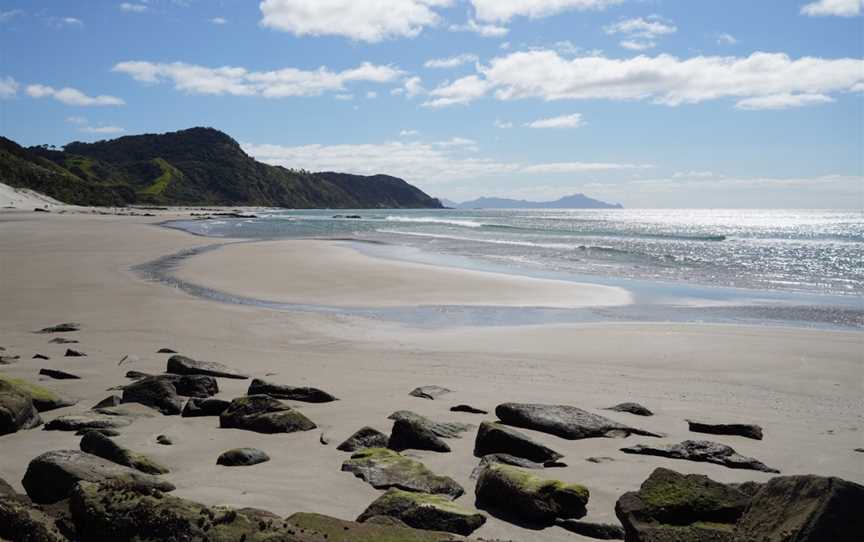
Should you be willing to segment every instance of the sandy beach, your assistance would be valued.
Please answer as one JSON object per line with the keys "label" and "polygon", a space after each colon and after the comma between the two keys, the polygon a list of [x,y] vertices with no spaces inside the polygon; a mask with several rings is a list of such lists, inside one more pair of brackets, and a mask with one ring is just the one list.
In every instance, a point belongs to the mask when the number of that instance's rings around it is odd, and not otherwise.
{"label": "sandy beach", "polygon": [[[364,424],[389,432],[388,414],[404,408],[434,419],[476,424],[495,417],[450,412],[449,407],[464,402],[490,411],[504,401],[568,404],[664,435],[662,443],[706,436],[688,432],[684,419],[761,424],[766,433],[763,441],[719,436],[711,437],[788,474],[818,473],[864,483],[864,454],[852,451],[864,445],[864,334],[857,332],[711,325],[629,324],[424,329],[338,314],[301,313],[227,304],[195,297],[164,284],[144,281],[129,268],[169,254],[215,242],[157,225],[169,217],[94,216],[90,214],[13,212],[0,214],[0,346],[22,358],[0,372],[34,381],[80,400],[77,405],[43,414],[44,419],[86,410],[123,383],[125,371],[163,372],[167,356],[155,352],[165,346],[197,359],[216,361],[280,384],[317,386],[339,397],[338,402],[317,405],[291,402],[319,426],[317,431],[272,436],[218,427],[218,419],[156,416],[135,420],[116,441],[167,465],[178,495],[206,503],[263,508],[282,515],[307,510],[354,520],[380,492],[339,468],[347,456],[335,446]],[[492,274],[373,259],[342,243],[323,241],[240,243],[191,258],[176,273],[182,279],[225,292],[270,300],[346,307],[412,305],[491,305],[571,307],[627,304],[630,295],[621,289]],[[526,430],[533,438],[565,454],[566,467],[544,472],[558,479],[584,484],[591,490],[587,520],[615,523],[614,503],[623,492],[634,490],[659,465],[686,473],[702,473],[723,482],[769,479],[769,474],[700,463],[622,454],[619,447],[644,442],[646,438],[568,440]],[[49,449],[77,449],[80,438],[71,433],[36,429],[0,436],[0,476],[21,490],[20,481],[30,459]],[[438,473],[451,476],[467,489],[457,503],[473,508],[473,430],[450,442],[452,453],[408,452]],[[590,540],[556,527],[533,531],[491,517],[473,536],[529,541]],[[64,358],[65,345],[48,344],[49,337],[31,332],[59,322],[81,322],[82,331],[72,334],[87,357]],[[217,455],[239,445],[265,450],[273,460],[255,467],[232,469],[216,466]],[[635,401],[650,407],[657,415],[645,418],[600,409],[625,401]],[[413,387],[432,384],[454,391],[434,401],[408,396]],[[220,380],[219,398],[230,399],[244,394],[249,381]],[[37,373],[43,366],[79,374],[82,380],[41,380]],[[156,444],[159,433],[173,437],[173,447]],[[585,461],[600,456],[614,459],[601,464]],[[39,352],[51,360],[30,359]]]}

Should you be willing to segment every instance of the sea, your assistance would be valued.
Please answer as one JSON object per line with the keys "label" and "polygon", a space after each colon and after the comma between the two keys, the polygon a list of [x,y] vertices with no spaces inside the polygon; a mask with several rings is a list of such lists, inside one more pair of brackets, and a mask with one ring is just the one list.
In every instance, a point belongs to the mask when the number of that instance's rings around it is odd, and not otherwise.
{"label": "sea", "polygon": [[[253,218],[224,218],[175,221],[166,225],[207,237],[252,239],[327,238],[351,241],[358,250],[380,257],[537,277],[595,283],[625,288],[634,295],[634,303],[628,307],[574,311],[568,317],[539,310],[536,319],[523,310],[517,323],[603,319],[754,323],[824,327],[864,328],[864,211],[798,210],[615,209],[495,210],[381,210],[259,210]],[[495,323],[509,323],[512,317],[491,316]]]}

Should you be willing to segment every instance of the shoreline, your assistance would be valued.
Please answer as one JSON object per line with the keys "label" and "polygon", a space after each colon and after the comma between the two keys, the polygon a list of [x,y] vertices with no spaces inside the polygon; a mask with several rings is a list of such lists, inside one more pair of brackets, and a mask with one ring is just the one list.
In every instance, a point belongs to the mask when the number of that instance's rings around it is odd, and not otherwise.
{"label": "shoreline", "polygon": [[[107,388],[128,383],[125,371],[163,372],[167,356],[155,352],[165,346],[194,358],[220,362],[276,383],[320,387],[341,399],[324,405],[290,402],[320,426],[318,430],[287,435],[265,435],[220,428],[213,418],[153,417],[134,421],[116,441],[171,468],[165,478],[178,486],[176,495],[207,503],[264,508],[283,515],[299,511],[319,512],[353,520],[380,493],[339,468],[347,456],[334,446],[365,424],[387,432],[390,412],[407,409],[436,420],[477,424],[492,417],[449,412],[453,404],[467,403],[491,410],[505,400],[571,404],[622,422],[667,434],[663,444],[707,436],[688,432],[684,418],[761,424],[765,429],[764,441],[710,436],[787,473],[815,473],[864,482],[864,456],[852,450],[863,445],[861,354],[864,334],[856,332],[706,324],[619,323],[415,329],[394,322],[343,315],[270,310],[254,306],[219,303],[139,278],[133,266],[200,245],[202,239],[153,224],[162,217],[117,217],[82,214],[13,213],[0,224],[2,337],[5,353],[21,355],[17,363],[0,367],[2,373],[24,378],[79,399],[78,405],[43,414],[45,421],[63,414],[83,412],[110,393]],[[586,485],[591,491],[587,520],[615,523],[614,502],[622,493],[635,489],[656,466],[705,475],[722,482],[765,481],[770,475],[707,464],[623,454],[618,448],[646,441],[639,437],[569,441],[530,430],[525,433],[564,454],[567,467],[546,471],[544,475]],[[28,461],[47,449],[77,449],[80,438],[68,433],[37,429],[1,436],[0,477],[19,488]],[[409,452],[437,473],[454,477],[467,491],[456,503],[473,509],[473,431],[451,441],[452,453]],[[532,531],[492,517],[474,536],[517,540],[558,541],[589,540],[558,527]],[[31,331],[66,321],[82,322],[82,331],[72,334],[88,357],[64,358],[64,348]],[[226,469],[214,464],[218,453],[237,446],[256,446],[271,455],[272,461],[250,468]],[[602,409],[630,399],[649,406],[657,415],[643,419]],[[408,396],[411,389],[433,383],[454,391],[434,401]],[[40,367],[57,367],[82,376],[82,380],[38,380]],[[230,399],[244,394],[249,382],[221,380],[219,398]],[[173,447],[155,444],[158,433],[176,438]],[[612,462],[593,464],[585,459],[600,456],[613,457]],[[50,361],[31,360],[33,353],[49,355]],[[333,442],[326,447],[318,442],[322,432]]]}

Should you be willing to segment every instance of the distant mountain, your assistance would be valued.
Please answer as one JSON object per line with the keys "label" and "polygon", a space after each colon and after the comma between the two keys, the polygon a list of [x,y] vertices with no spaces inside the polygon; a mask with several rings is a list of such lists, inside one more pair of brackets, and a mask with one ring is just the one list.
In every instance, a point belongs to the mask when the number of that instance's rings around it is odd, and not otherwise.
{"label": "distant mountain", "polygon": [[554,201],[540,202],[489,197],[483,197],[470,201],[460,203],[450,202],[445,203],[445,206],[463,209],[573,209],[579,208],[598,209],[619,209],[624,207],[620,204],[611,204],[588,197],[583,194],[575,194],[570,196],[566,196]]}
{"label": "distant mountain", "polygon": [[0,137],[0,182],[18,188],[28,188],[67,203],[83,205],[123,205],[127,204],[265,206],[293,208],[441,208],[440,202],[401,179],[384,175],[364,176],[332,172],[316,173],[264,164],[247,155],[232,137],[212,128],[193,128],[172,133],[137,135],[93,143],[72,142],[59,151],[45,146],[25,148],[6,138]]}

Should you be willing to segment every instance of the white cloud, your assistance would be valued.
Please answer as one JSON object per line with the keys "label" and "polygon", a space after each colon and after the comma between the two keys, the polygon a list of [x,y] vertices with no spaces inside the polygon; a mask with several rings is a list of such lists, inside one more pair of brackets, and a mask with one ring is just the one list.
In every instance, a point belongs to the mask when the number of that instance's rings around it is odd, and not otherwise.
{"label": "white cloud", "polygon": [[489,88],[489,83],[485,80],[475,75],[465,77],[461,78],[451,83],[445,83],[429,92],[431,99],[423,103],[424,106],[434,108],[443,107],[456,104],[466,104],[484,95]]}
{"label": "white cloud", "polygon": [[149,83],[171,81],[176,89],[191,94],[253,96],[276,98],[296,96],[316,96],[328,92],[342,92],[347,84],[353,82],[388,83],[402,76],[402,71],[394,67],[364,63],[356,68],[335,72],[323,67],[316,70],[303,70],[292,68],[261,72],[249,71],[244,68],[227,66],[212,68],[179,62],[171,63],[155,63],[140,61],[125,61],[114,66],[114,71],[128,74],[138,81]]}
{"label": "white cloud", "polygon": [[864,0],[820,0],[806,4],[802,7],[799,13],[809,16],[830,16],[851,17],[856,16],[861,14],[864,4]]}
{"label": "white cloud", "polygon": [[423,64],[427,68],[442,68],[444,69],[457,67],[461,65],[478,61],[479,57],[474,54],[466,53],[445,58],[433,59],[428,60]]}
{"label": "white cloud", "polygon": [[0,99],[9,99],[15,97],[19,88],[19,85],[17,81],[11,77],[6,76],[4,77],[0,77]]}
{"label": "white cloud", "polygon": [[377,42],[388,38],[417,36],[425,27],[437,25],[441,19],[434,9],[449,6],[453,0],[263,0],[260,4],[263,26],[292,33],[299,36],[310,35],[337,35],[360,41]]}
{"label": "white cloud", "polygon": [[534,121],[526,124],[527,127],[538,129],[549,128],[573,128],[580,127],[585,125],[581,114],[575,112],[575,114],[559,116],[555,117],[540,119]]}
{"label": "white cloud", "polygon": [[620,46],[626,49],[640,51],[650,49],[656,47],[656,42],[652,41],[641,41],[623,40],[619,42]]}
{"label": "white cloud", "polygon": [[341,101],[350,101],[354,99],[354,95],[349,93],[343,93],[339,94],[335,94],[334,98]]}
{"label": "white cloud", "polygon": [[46,19],[47,24],[53,27],[58,28],[65,27],[63,26],[79,27],[79,28],[84,26],[83,20],[73,17],[51,17]]}
{"label": "white cloud", "polygon": [[209,22],[216,25],[224,25],[228,23],[227,19],[223,17],[216,17],[209,19]]}
{"label": "white cloud", "polygon": [[783,93],[779,94],[755,97],[741,100],[736,103],[736,108],[748,110],[773,110],[824,104],[834,102],[832,97],[821,94],[796,94]]}
{"label": "white cloud", "polygon": [[367,99],[374,99],[378,97],[378,93],[374,91],[367,91],[365,95]]}
{"label": "white cloud", "polygon": [[648,169],[654,167],[649,164],[632,164],[610,163],[578,162],[552,162],[554,163],[537,164],[525,167],[520,170],[524,173],[537,174],[572,173],[636,169]]}
{"label": "white cloud", "polygon": [[28,95],[34,98],[39,98],[50,97],[58,101],[67,105],[78,106],[116,106],[125,105],[125,102],[120,98],[108,95],[101,95],[93,97],[89,96],[74,88],[66,87],[59,89],[44,85],[37,84],[27,86],[26,91]]}
{"label": "white cloud", "polygon": [[453,32],[473,32],[483,37],[487,37],[491,38],[496,37],[501,37],[505,35],[509,32],[508,28],[503,26],[492,24],[479,24],[473,19],[469,19],[465,24],[459,25],[450,25],[449,30]]}
{"label": "white cloud", "polygon": [[122,11],[134,13],[140,13],[144,12],[148,10],[148,6],[139,3],[122,2],[124,3],[119,4],[119,7]]}
{"label": "white cloud", "polygon": [[503,121],[499,119],[496,119],[493,124],[495,128],[504,129],[509,129],[513,127],[513,122],[509,121]]}
{"label": "white cloud", "polygon": [[24,15],[24,11],[19,9],[11,9],[13,10],[0,11],[0,24],[5,23],[19,16]]}
{"label": "white cloud", "polygon": [[644,50],[655,47],[657,38],[677,32],[677,27],[656,15],[652,15],[646,18],[641,17],[622,20],[618,22],[604,27],[604,31],[609,35],[622,34],[628,38],[619,42],[622,47],[632,50]]}
{"label": "white cloud", "polygon": [[734,36],[728,33],[719,33],[716,40],[718,45],[735,45],[738,41]]}
{"label": "white cloud", "polygon": [[406,137],[417,136],[421,133],[417,130],[411,129],[402,129],[399,134],[402,137]]}
{"label": "white cloud", "polygon": [[470,0],[475,9],[477,18],[483,21],[496,21],[505,22],[516,16],[526,16],[532,18],[541,18],[569,10],[601,10],[614,5],[621,4],[625,0]]}
{"label": "white cloud", "polygon": [[66,122],[78,126],[78,131],[83,133],[96,134],[115,134],[124,132],[125,130],[120,127],[108,125],[91,125],[86,117],[76,116],[71,116],[66,118]]}

